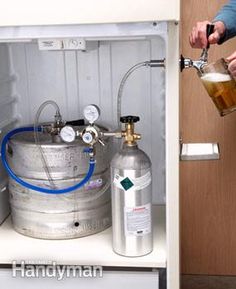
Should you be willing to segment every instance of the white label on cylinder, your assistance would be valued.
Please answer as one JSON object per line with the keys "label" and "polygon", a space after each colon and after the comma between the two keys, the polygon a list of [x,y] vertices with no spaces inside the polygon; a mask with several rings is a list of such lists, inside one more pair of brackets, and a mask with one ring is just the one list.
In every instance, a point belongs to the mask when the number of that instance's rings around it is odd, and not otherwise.
{"label": "white label on cylinder", "polygon": [[151,184],[151,173],[149,170],[146,174],[140,177],[136,178],[127,177],[123,177],[117,174],[114,177],[113,183],[119,188],[126,191],[129,190],[141,190],[145,188],[149,185]]}
{"label": "white label on cylinder", "polygon": [[151,233],[151,204],[149,203],[142,206],[132,207],[133,208],[128,207],[124,207],[124,211],[125,229],[125,236],[143,236],[147,234]]}

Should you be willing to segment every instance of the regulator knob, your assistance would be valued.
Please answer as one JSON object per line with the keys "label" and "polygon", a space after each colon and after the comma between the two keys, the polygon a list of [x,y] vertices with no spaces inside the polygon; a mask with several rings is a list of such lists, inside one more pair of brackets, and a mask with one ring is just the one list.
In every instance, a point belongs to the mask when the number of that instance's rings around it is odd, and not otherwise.
{"label": "regulator knob", "polygon": [[128,123],[132,124],[130,123],[135,123],[139,121],[140,120],[139,116],[134,116],[128,115],[130,116],[124,116],[120,118],[120,121],[123,123]]}
{"label": "regulator knob", "polygon": [[85,132],[84,134],[83,132],[82,138],[83,142],[87,144],[92,144],[92,143],[94,140],[94,134],[91,132]]}

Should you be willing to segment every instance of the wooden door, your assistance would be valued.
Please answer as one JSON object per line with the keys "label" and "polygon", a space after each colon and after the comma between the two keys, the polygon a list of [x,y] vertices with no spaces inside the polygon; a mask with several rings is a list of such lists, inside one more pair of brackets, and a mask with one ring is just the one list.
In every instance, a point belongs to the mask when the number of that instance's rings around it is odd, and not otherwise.
{"label": "wooden door", "polygon": [[[180,113],[181,117],[180,126],[181,136],[184,143],[193,142],[218,142],[220,146],[220,161],[189,161],[181,162],[180,167],[181,219],[181,239],[182,273],[191,274],[236,275],[236,111],[224,117],[220,117],[214,105],[202,86],[194,69],[186,69],[181,75],[182,90],[181,94]],[[201,51],[190,47],[188,37],[193,25],[198,21],[212,19],[218,10],[227,1],[197,0],[182,0],[182,34],[181,38],[183,55],[195,59],[199,58]],[[236,50],[236,38],[221,45],[212,45],[209,52],[210,62],[230,54]]]}

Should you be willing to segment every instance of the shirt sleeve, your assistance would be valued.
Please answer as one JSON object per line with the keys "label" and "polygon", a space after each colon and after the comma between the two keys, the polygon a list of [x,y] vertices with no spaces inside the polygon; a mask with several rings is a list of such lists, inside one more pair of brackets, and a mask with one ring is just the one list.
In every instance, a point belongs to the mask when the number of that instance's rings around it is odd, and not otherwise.
{"label": "shirt sleeve", "polygon": [[213,23],[217,21],[222,21],[225,25],[226,29],[225,34],[221,38],[219,42],[219,44],[220,44],[233,37],[236,36],[236,0],[230,0],[227,4],[223,6],[216,16],[213,21]]}

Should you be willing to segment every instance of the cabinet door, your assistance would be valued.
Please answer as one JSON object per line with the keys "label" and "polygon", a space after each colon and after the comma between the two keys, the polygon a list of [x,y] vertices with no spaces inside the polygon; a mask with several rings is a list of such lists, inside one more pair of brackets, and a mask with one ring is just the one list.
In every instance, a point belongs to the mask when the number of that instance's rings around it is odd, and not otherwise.
{"label": "cabinet door", "polygon": [[55,0],[43,0],[39,1],[23,0],[19,1],[11,0],[1,2],[0,17],[0,26],[36,25],[71,24],[105,23],[137,22],[161,20],[179,20],[179,0],[145,0],[147,1],[139,0],[88,0],[84,1],[80,0],[63,0],[59,1]]}
{"label": "cabinet door", "polygon": [[[184,143],[195,142],[219,142],[220,148],[220,161],[183,161],[180,166],[181,174],[181,216],[182,234],[181,238],[182,244],[182,273],[191,274],[236,275],[236,111],[224,117],[220,117],[213,103],[204,89],[194,69],[186,69],[181,75],[182,84],[181,103],[181,132]],[[182,55],[195,59],[199,58],[201,51],[190,47],[188,37],[193,25],[199,20],[212,19],[220,7],[228,1],[219,1],[203,0],[199,1],[191,0],[182,0]],[[210,62],[229,55],[236,50],[236,37],[222,45],[212,45],[209,50]]]}

